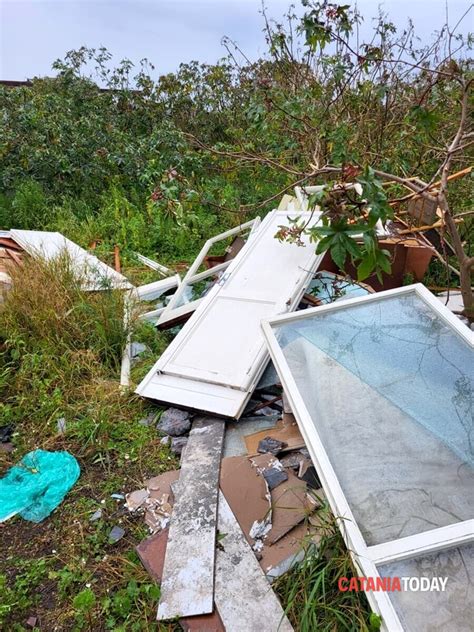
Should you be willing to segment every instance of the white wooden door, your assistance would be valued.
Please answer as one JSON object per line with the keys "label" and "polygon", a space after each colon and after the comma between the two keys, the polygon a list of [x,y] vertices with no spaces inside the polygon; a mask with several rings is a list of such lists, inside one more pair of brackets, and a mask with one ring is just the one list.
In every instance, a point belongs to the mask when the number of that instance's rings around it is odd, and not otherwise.
{"label": "white wooden door", "polygon": [[[257,379],[263,370],[268,357],[260,325],[261,320],[295,309],[322,256],[315,254],[315,244],[305,237],[303,246],[278,241],[275,236],[280,225],[289,225],[288,217],[296,215],[287,211],[273,211],[263,221],[255,237],[238,255],[219,284],[211,292],[139,386],[137,392],[147,397],[204,410],[226,416],[239,416]],[[300,212],[301,217],[314,224],[319,216]]]}

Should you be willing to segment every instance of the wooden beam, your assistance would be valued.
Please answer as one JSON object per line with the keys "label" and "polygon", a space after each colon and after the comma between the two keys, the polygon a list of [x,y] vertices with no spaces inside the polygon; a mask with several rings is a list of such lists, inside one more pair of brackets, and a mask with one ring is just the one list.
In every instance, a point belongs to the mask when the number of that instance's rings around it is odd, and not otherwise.
{"label": "wooden beam", "polygon": [[160,599],[157,618],[160,620],[211,613],[213,609],[214,597],[214,575],[217,521],[217,508],[220,464],[225,428],[225,421],[208,417],[195,420],[184,453],[179,481],[179,493],[176,500],[170,522],[169,535],[164,564]]}
{"label": "wooden beam", "polygon": [[216,605],[225,628],[229,631],[262,632],[267,631],[292,632],[293,629],[243,533],[223,493],[219,491],[218,524],[219,531],[222,535],[216,557],[215,598]]}

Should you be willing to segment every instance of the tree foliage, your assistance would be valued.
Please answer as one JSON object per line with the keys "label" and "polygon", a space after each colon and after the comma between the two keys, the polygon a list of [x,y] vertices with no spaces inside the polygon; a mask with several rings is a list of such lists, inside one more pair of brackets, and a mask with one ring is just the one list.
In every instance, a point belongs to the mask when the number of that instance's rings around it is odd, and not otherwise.
{"label": "tree foliage", "polygon": [[[319,248],[328,247],[339,266],[351,259],[358,264],[359,277],[390,269],[388,255],[379,249],[374,225],[391,217],[395,207],[388,202],[407,193],[399,182],[386,188],[380,173],[394,174],[402,180],[414,175],[429,183],[438,173],[458,127],[463,87],[472,80],[472,38],[458,35],[455,27],[444,25],[431,41],[421,46],[411,23],[401,32],[382,12],[373,23],[372,32],[364,43],[358,33],[364,17],[347,5],[303,0],[303,15],[296,15],[291,7],[283,23],[274,23],[263,13],[268,52],[253,63],[230,40],[225,42],[229,55],[218,64],[183,63],[176,72],[152,79],[153,67],[144,59],[137,68],[127,59],[114,66],[108,50],[82,48],[53,63],[57,77],[34,79],[31,87],[0,88],[0,225],[60,229],[86,247],[90,241],[102,241],[105,249],[117,242],[125,251],[137,249],[169,259],[189,256],[210,233],[271,209],[283,192],[290,191],[294,184],[322,184],[329,178],[343,184],[353,181],[362,185],[361,193],[343,186],[351,194],[344,200],[326,190],[317,201],[326,213],[323,226],[318,229]],[[469,210],[472,180],[452,184],[448,197],[459,211]],[[450,160],[450,167],[466,167],[471,159],[469,138],[465,138]],[[463,229],[461,239],[470,256],[471,234]],[[363,236],[362,243],[354,242],[355,233]]]}

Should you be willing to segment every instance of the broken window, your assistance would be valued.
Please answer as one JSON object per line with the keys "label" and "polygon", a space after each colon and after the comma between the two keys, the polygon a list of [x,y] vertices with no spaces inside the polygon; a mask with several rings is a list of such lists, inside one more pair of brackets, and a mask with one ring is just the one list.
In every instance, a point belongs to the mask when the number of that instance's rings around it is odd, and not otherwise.
{"label": "broken window", "polygon": [[[445,308],[423,287],[417,285],[359,298],[278,318],[264,325],[274,362],[300,425],[305,430],[313,458],[319,465],[335,515],[346,518],[342,524],[357,555],[369,558],[366,574],[388,571],[378,563],[389,560],[394,567],[409,556],[415,573],[416,555],[474,539],[474,435],[473,412],[474,362],[474,334]],[[427,562],[423,567],[429,576],[431,568]],[[394,605],[397,612],[403,605],[403,600]]]}

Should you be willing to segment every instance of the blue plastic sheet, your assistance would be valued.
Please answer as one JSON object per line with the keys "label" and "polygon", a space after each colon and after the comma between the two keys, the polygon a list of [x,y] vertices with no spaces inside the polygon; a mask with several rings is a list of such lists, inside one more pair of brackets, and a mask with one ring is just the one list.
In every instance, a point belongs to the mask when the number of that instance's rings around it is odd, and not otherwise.
{"label": "blue plastic sheet", "polygon": [[79,477],[80,469],[76,459],[66,451],[52,452],[41,450],[36,450],[26,454],[19,463],[11,468],[0,481],[0,521],[4,521],[13,515],[18,514],[25,519],[36,523],[40,522],[49,515],[62,501]]}

